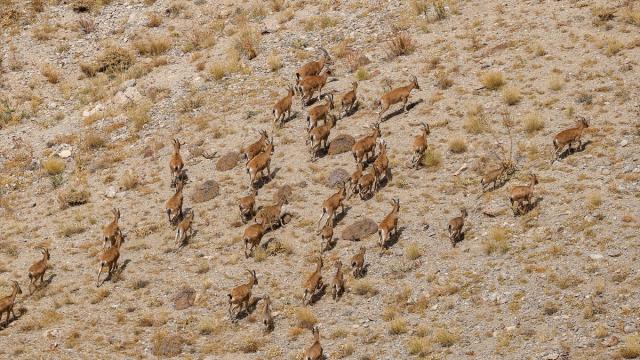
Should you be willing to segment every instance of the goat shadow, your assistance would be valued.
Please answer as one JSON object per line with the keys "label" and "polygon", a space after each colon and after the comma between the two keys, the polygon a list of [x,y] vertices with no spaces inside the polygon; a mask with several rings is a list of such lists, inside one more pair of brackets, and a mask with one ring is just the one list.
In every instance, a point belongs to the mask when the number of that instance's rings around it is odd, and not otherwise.
{"label": "goat shadow", "polygon": [[344,115],[340,118],[343,119],[349,117],[356,113],[360,108],[360,101],[356,100],[355,104],[349,109],[345,111]]}
{"label": "goat shadow", "polygon": [[281,124],[282,125],[276,125],[276,127],[281,128],[282,128],[297,118],[300,113],[299,111],[292,111],[290,115],[284,118]]}
{"label": "goat shadow", "polygon": [[[363,267],[362,271],[360,275],[356,277],[355,275],[354,278],[358,278],[361,279],[367,276],[370,265],[370,263],[365,263],[363,266]],[[352,273],[353,275],[353,270]]]}
{"label": "goat shadow", "polygon": [[539,203],[543,201],[543,197],[537,195],[531,203],[526,205],[521,208],[517,207],[516,209],[513,209],[514,213],[514,216],[521,216],[525,215],[534,209],[539,205]]}
{"label": "goat shadow", "polygon": [[587,140],[583,142],[582,142],[580,146],[577,148],[568,148],[563,151],[563,152],[559,154],[558,159],[559,160],[566,159],[569,155],[582,152],[586,149],[587,145],[589,145],[593,142],[591,140]]}
{"label": "goat shadow", "polygon": [[466,233],[464,231],[460,233],[456,238],[452,239],[452,247],[454,247],[455,248],[457,244],[463,241],[464,241]]}
{"label": "goat shadow", "polygon": [[[385,115],[382,117],[381,122],[385,122],[396,116],[400,115],[400,114],[404,113],[404,110],[401,106],[401,108]],[[416,106],[421,103],[425,101],[421,98],[413,102],[409,103],[408,103],[406,108],[408,112]]]}
{"label": "goat shadow", "polygon": [[197,235],[199,231],[197,230],[193,230],[192,233],[186,236],[185,237],[183,241],[178,247],[176,250],[177,251],[178,251],[190,244],[191,239]]}
{"label": "goat shadow", "polygon": [[311,296],[309,300],[309,305],[313,304],[318,301],[325,295],[326,291],[326,289],[328,285],[323,283],[322,287],[317,291],[313,294]]}
{"label": "goat shadow", "polygon": [[383,248],[385,249],[389,249],[397,243],[400,237],[404,231],[406,227],[399,227],[395,233],[387,239],[387,241],[383,244]]}
{"label": "goat shadow", "polygon": [[110,274],[104,279],[102,283],[107,282],[105,281],[110,281],[113,279],[119,279],[122,273],[126,268],[131,261],[130,259],[127,259]]}
{"label": "goat shadow", "polygon": [[259,301],[262,300],[262,297],[252,297],[249,302],[246,309],[244,309],[237,314],[234,319],[234,323],[245,318],[252,314],[256,309]]}
{"label": "goat shadow", "polygon": [[252,185],[254,188],[259,189],[268,184],[272,181],[280,170],[280,168],[276,168],[267,176],[261,176],[258,181],[254,182]]}

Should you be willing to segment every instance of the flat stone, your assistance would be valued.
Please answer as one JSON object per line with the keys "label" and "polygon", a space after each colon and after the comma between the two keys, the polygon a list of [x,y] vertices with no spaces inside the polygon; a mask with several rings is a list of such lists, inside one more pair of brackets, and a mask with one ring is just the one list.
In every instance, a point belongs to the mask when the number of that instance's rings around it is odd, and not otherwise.
{"label": "flat stone", "polygon": [[240,153],[235,151],[231,151],[221,156],[216,163],[216,170],[221,171],[227,171],[232,169],[236,166],[240,159]]}
{"label": "flat stone", "polygon": [[351,136],[346,134],[340,134],[330,141],[328,152],[329,155],[334,155],[344,153],[350,151],[352,147],[355,143],[355,139]]}
{"label": "flat stone", "polygon": [[594,253],[589,255],[589,258],[593,260],[600,260],[604,258],[605,257],[601,254],[597,253]]}
{"label": "flat stone", "polygon": [[189,287],[185,287],[180,290],[173,298],[174,304],[174,308],[177,310],[182,310],[190,307],[194,305],[196,294],[195,289]]}
{"label": "flat stone", "polygon": [[219,195],[219,186],[217,182],[213,180],[208,180],[195,186],[194,190],[192,191],[191,196],[192,201],[196,203],[200,203],[208,201],[214,198]]}
{"label": "flat stone", "polygon": [[371,219],[367,218],[357,221],[347,226],[342,232],[342,239],[351,241],[355,241],[362,240],[368,236],[377,232],[378,228],[377,223]]}

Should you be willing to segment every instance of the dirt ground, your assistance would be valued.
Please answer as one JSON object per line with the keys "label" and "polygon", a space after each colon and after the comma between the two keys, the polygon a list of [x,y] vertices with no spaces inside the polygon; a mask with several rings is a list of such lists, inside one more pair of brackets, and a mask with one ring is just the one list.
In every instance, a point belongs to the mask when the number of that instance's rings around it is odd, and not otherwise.
{"label": "dirt ground", "polygon": [[[17,319],[0,328],[0,357],[18,359],[154,358],[215,359],[299,359],[313,342],[312,327],[319,327],[325,359],[630,359],[640,357],[639,249],[640,191],[639,114],[640,4],[636,1],[445,1],[370,1],[0,0],[0,297],[10,294],[13,279],[23,288],[14,305]],[[358,80],[358,109],[338,120],[329,137],[367,135],[378,117],[375,101],[388,90],[408,84],[415,75],[421,89],[411,91],[406,114],[397,103],[384,116],[380,129],[388,148],[390,174],[371,198],[350,197],[334,229],[336,245],[323,253],[322,277],[330,284],[337,259],[343,263],[347,291],[335,302],[329,288],[307,307],[302,304],[304,280],[314,269],[321,243],[317,228],[323,201],[336,192],[335,182],[357,169],[351,151],[322,155],[313,162],[306,141],[306,112],[298,95],[293,98],[292,118],[281,128],[272,126],[272,106],[295,81],[295,72],[302,64],[321,58],[320,46],[330,52],[332,74],[322,92],[335,92],[336,101]],[[260,129],[267,130],[276,145],[271,161],[272,179],[259,185],[257,206],[266,206],[285,193],[286,224],[267,233],[253,256],[245,259],[238,199],[250,192],[249,175],[235,153],[257,139]],[[180,139],[187,177],[183,208],[194,209],[194,233],[179,251],[174,244],[175,228],[168,223],[164,204],[173,194],[169,166],[174,138]],[[96,288],[103,227],[110,222],[113,207],[121,211],[120,227],[126,236],[115,275]],[[343,231],[358,220],[370,219],[377,224],[388,214],[396,197],[400,201],[399,236],[380,250],[376,233],[355,241],[343,240]],[[228,292],[248,280],[247,268],[256,271],[258,282],[252,289],[254,306],[233,323],[228,316]],[[588,120],[580,148],[553,162],[553,135],[575,125],[580,116]],[[529,184],[530,174],[538,176],[531,208],[515,215],[508,200],[512,187]],[[28,268],[41,257],[38,246],[50,248],[51,257],[43,286],[30,295]],[[500,187],[482,192],[481,176],[511,158],[516,170]],[[417,169],[409,167],[414,139],[423,123],[429,124],[428,149]],[[446,224],[466,208],[464,238],[452,248]],[[265,333],[262,320],[263,296],[271,296],[275,330]],[[365,246],[366,274],[354,279],[349,260]]]}

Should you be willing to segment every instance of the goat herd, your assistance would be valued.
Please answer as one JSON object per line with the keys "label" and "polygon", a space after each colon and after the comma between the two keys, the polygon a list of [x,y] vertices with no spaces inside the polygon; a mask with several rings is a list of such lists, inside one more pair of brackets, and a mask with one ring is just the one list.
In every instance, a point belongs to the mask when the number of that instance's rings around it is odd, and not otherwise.
{"label": "goat herd", "polygon": [[[351,150],[356,168],[351,177],[339,184],[337,191],[322,203],[322,214],[318,223],[320,246],[315,269],[305,280],[302,299],[303,305],[310,305],[325,290],[322,274],[323,263],[322,254],[331,248],[338,209],[344,214],[344,204],[356,193],[365,201],[379,190],[383,179],[386,183],[390,171],[387,144],[381,135],[380,127],[383,114],[394,104],[402,103],[402,110],[407,113],[407,101],[413,89],[420,89],[416,76],[412,76],[408,85],[392,89],[379,98],[374,104],[379,109],[377,121],[371,126],[371,132],[354,143]],[[325,101],[307,110],[307,144],[310,148],[312,162],[328,149],[328,138],[339,117],[334,112],[334,91],[322,95],[322,91],[332,73],[328,66],[333,63],[327,51],[320,48],[323,54],[319,60],[306,63],[296,73],[296,84],[288,88],[287,94],[276,102],[272,110],[274,126],[282,126],[291,119],[291,110],[294,96],[299,93],[303,109],[313,100]],[[241,149],[249,179],[251,192],[237,201],[242,222],[247,223],[253,218],[254,222],[245,228],[243,238],[245,257],[250,257],[266,233],[284,225],[282,208],[287,202],[286,196],[280,196],[274,204],[256,208],[256,196],[264,176],[271,178],[271,161],[275,148],[273,140],[263,129],[257,141]],[[177,247],[183,246],[192,233],[193,210],[183,211],[183,190],[187,179],[180,151],[183,142],[173,139],[173,154],[170,160],[171,185],[176,191],[165,203],[165,210],[170,224],[176,228],[175,242]],[[106,282],[118,268],[120,249],[126,238],[119,225],[120,211],[113,208],[113,220],[103,228],[103,251],[99,254],[100,266],[97,278],[97,286],[101,286],[100,277],[104,268],[108,267]],[[252,302],[252,288],[259,283],[256,271],[247,270],[250,276],[249,281],[230,290],[228,294],[229,315],[234,323],[242,311],[249,312]],[[566,150],[572,151],[576,143],[580,149],[583,130],[589,126],[585,118],[580,118],[576,127],[559,132],[552,141],[555,150],[554,161]],[[502,157],[498,168],[487,171],[480,181],[483,192],[504,185],[516,169],[511,158]],[[391,211],[378,224],[378,245],[383,249],[392,237],[397,237],[400,212],[400,199],[393,199]],[[512,187],[509,200],[515,215],[529,210],[532,205],[534,186],[539,183],[535,174],[531,174],[529,185]],[[41,248],[43,258],[29,268],[28,272],[30,293],[42,286],[50,257],[48,248]],[[428,148],[429,124],[421,123],[422,129],[413,142],[410,166],[418,169]],[[341,118],[351,114],[358,109],[357,82],[352,82],[352,88],[340,97]],[[448,222],[448,234],[453,247],[462,239],[467,210],[462,208],[459,215]],[[15,318],[13,307],[17,295],[22,293],[18,282],[14,281],[12,294],[0,300],[0,320],[5,312],[8,326],[10,314]],[[336,260],[335,273],[330,284],[332,297],[337,300],[346,288],[341,260]],[[354,277],[365,276],[365,247],[361,247],[350,261]],[[313,330],[314,343],[305,350],[304,360],[322,359],[319,330],[316,326]],[[265,295],[257,299],[263,301],[262,320],[267,331],[274,328],[270,297]]]}

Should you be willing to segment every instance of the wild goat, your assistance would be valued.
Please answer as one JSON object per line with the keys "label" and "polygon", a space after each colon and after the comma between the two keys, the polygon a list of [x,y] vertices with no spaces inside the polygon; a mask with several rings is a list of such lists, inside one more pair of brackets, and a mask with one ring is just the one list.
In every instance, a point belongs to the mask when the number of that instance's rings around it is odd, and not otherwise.
{"label": "wild goat", "polygon": [[264,170],[267,170],[267,175],[271,180],[271,173],[270,166],[271,158],[275,148],[274,144],[270,142],[263,151],[250,160],[246,165],[246,170],[250,177],[250,184],[252,187],[255,183],[257,175],[259,174],[261,179],[262,178]]}
{"label": "wild goat", "polygon": [[332,244],[334,232],[333,226],[331,224],[327,223],[321,230],[319,234],[321,238],[321,247],[320,252],[322,253]]}
{"label": "wild goat", "polygon": [[351,259],[351,264],[353,271],[353,276],[357,278],[362,276],[364,275],[365,263],[365,258],[366,248],[362,245],[359,252],[354,255]]}
{"label": "wild goat", "polygon": [[326,65],[331,64],[331,59],[328,52],[324,48],[320,47],[320,51],[322,51],[323,55],[320,59],[316,61],[312,61],[305,64],[295,73],[297,80],[299,80],[302,78],[310,76],[318,75]]}
{"label": "wild goat", "polygon": [[176,230],[175,243],[178,248],[184,244],[186,239],[191,237],[193,233],[193,229],[192,226],[194,217],[194,213],[193,209],[189,209],[187,213],[180,222],[177,226]]}
{"label": "wild goat", "polygon": [[298,81],[298,87],[302,94],[301,98],[302,106],[306,106],[307,102],[313,98],[313,96],[317,91],[319,98],[322,94],[322,90],[326,84],[328,77],[332,75],[332,71],[330,69],[326,68],[321,74],[312,76],[308,76]]}
{"label": "wild goat", "polygon": [[[240,285],[232,289],[228,294],[228,301],[229,307],[228,311],[229,313],[230,319],[235,320],[235,319],[243,309],[248,312],[249,310],[249,305],[251,298],[251,294],[253,286],[258,284],[257,277],[255,271],[246,270],[251,275],[248,283]],[[235,307],[239,310],[234,317],[233,313],[233,309]]]}
{"label": "wild goat", "polygon": [[356,170],[352,173],[350,178],[349,181],[349,188],[350,194],[348,198],[349,200],[358,190],[358,185],[359,181],[363,174],[364,165],[361,163],[357,163],[357,165]]}
{"label": "wild goat", "polygon": [[303,301],[303,305],[307,305],[310,303],[317,291],[319,291],[323,288],[323,284],[321,272],[323,265],[322,257],[319,255],[316,265],[316,270],[309,275],[306,280],[304,286]]}
{"label": "wild goat", "polygon": [[314,337],[314,342],[310,347],[306,349],[304,353],[303,360],[322,360],[324,357],[323,353],[323,349],[320,343],[320,338],[319,329],[316,325],[312,330]]}
{"label": "wild goat", "polygon": [[101,283],[100,282],[100,276],[104,267],[108,265],[108,273],[107,278],[111,277],[113,273],[118,267],[118,261],[120,254],[120,248],[125,239],[124,235],[119,234],[116,238],[115,244],[106,250],[102,252],[99,258],[100,260],[100,266],[97,278],[97,282],[96,286],[99,287]]}
{"label": "wild goat", "polygon": [[265,332],[269,332],[273,330],[274,328],[274,321],[271,309],[271,303],[270,296],[268,295],[263,296],[264,305],[262,313],[262,321],[265,328]]}
{"label": "wild goat", "polygon": [[332,128],[334,127],[336,120],[335,116],[330,114],[328,122],[324,125],[315,127],[308,131],[308,137],[306,143],[307,145],[311,144],[311,148],[312,156],[311,161],[314,161],[318,159],[318,154],[321,149],[328,150],[328,139]]}
{"label": "wild goat", "polygon": [[390,106],[402,102],[403,104],[403,110],[406,114],[407,110],[406,108],[408,99],[410,95],[411,91],[415,89],[420,90],[419,85],[415,76],[411,76],[411,84],[405,86],[396,88],[386,93],[375,103],[381,110],[378,114],[378,119],[381,120],[383,114],[388,110]]}
{"label": "wild goat", "polygon": [[9,325],[9,318],[12,314],[14,319],[18,319],[13,310],[15,302],[16,296],[23,293],[17,281],[12,281],[12,291],[11,295],[4,297],[0,299],[0,321],[5,312],[7,314],[5,323],[5,327]]}
{"label": "wild goat", "polygon": [[342,269],[342,262],[338,259],[335,264],[336,272],[332,280],[331,286],[332,290],[332,297],[335,301],[344,291],[345,283],[344,279],[344,275]]}
{"label": "wild goat", "polygon": [[[516,186],[512,188],[509,196],[511,207],[516,215],[516,210],[521,211],[523,207],[525,202],[527,203],[527,208],[530,208],[532,202],[534,187],[538,182],[538,177],[534,174],[530,174],[530,184],[527,186]],[[513,209],[514,203],[517,203],[517,208]]]}
{"label": "wild goat", "polygon": [[322,205],[322,213],[321,217],[318,222],[318,229],[320,226],[320,224],[325,215],[327,216],[327,220],[325,224],[328,224],[333,227],[335,225],[336,211],[340,206],[342,215],[344,212],[344,202],[346,198],[346,187],[344,181],[338,185],[338,191],[325,200]]}
{"label": "wild goat", "polygon": [[326,125],[327,121],[327,118],[330,114],[330,110],[334,110],[334,104],[333,95],[334,94],[330,93],[325,96],[325,100],[324,104],[320,104],[313,107],[308,111],[307,119],[307,130],[310,131],[314,128],[318,126],[318,122],[322,119]]}
{"label": "wild goat", "polygon": [[115,241],[116,236],[121,232],[118,222],[120,218],[120,211],[115,208],[111,210],[113,215],[113,220],[103,228],[103,249],[107,247],[108,244],[113,245]]}
{"label": "wild goat", "polygon": [[43,256],[42,259],[32,264],[28,270],[28,275],[30,282],[29,287],[29,291],[32,295],[32,285],[34,288],[34,290],[38,288],[37,283],[38,279],[40,282],[40,287],[43,283],[43,279],[46,271],[48,267],[48,261],[50,258],[50,254],[48,248],[39,248]]}
{"label": "wild goat", "polygon": [[288,200],[285,196],[281,196],[274,204],[266,206],[260,209],[256,215],[255,222],[261,224],[266,228],[268,227],[270,231],[273,231],[274,226],[282,227],[284,224],[282,219],[283,215],[282,211],[283,205],[288,204]]}
{"label": "wild goat", "polygon": [[362,200],[371,196],[376,190],[376,177],[375,170],[372,166],[368,173],[364,174],[359,178],[357,186],[357,190]]}
{"label": "wild goat", "polygon": [[264,130],[259,130],[260,137],[258,140],[251,144],[241,149],[240,151],[247,163],[257,155],[264,151],[269,143],[273,142],[269,140],[268,133]]}
{"label": "wild goat", "polygon": [[244,247],[245,245],[244,254],[247,259],[253,252],[256,247],[259,246],[260,242],[266,231],[266,226],[262,224],[251,224],[244,230],[243,237]]}
{"label": "wild goat", "polygon": [[582,147],[582,143],[581,139],[584,129],[588,128],[589,124],[587,120],[583,117],[579,117],[577,126],[573,128],[567,129],[559,133],[554,137],[553,142],[555,153],[552,163],[559,158],[563,151],[566,146],[570,152],[573,151],[573,146],[574,142],[578,143],[577,149],[580,149]]}
{"label": "wild goat", "polygon": [[495,152],[491,152],[491,155],[499,162],[500,166],[497,168],[489,171],[485,173],[480,182],[482,187],[483,192],[487,190],[487,187],[491,184],[494,190],[498,185],[503,183],[508,180],[509,176],[515,172],[516,168],[516,164],[513,159],[513,138],[509,130],[510,146],[509,156],[507,158],[507,153],[498,140],[495,141],[499,150],[502,152],[502,157]]}
{"label": "wild goat", "polygon": [[376,181],[375,180],[376,185],[376,189],[380,187],[381,180],[384,175],[385,180],[388,180],[389,164],[389,160],[387,156],[387,147],[386,142],[382,139],[380,139],[379,144],[380,149],[378,155],[373,163],[373,167],[375,175]]}
{"label": "wild goat", "polygon": [[393,235],[397,236],[398,224],[399,212],[400,206],[399,199],[393,199],[392,203],[393,207],[390,213],[382,220],[378,226],[379,244],[380,248],[384,247],[388,239]]}
{"label": "wild goat", "polygon": [[376,121],[376,123],[372,125],[372,133],[357,140],[352,147],[352,154],[357,164],[358,163],[362,163],[366,156],[366,161],[368,162],[371,156],[375,155],[375,149],[378,138],[382,135],[379,127],[380,123]]}
{"label": "wild goat", "polygon": [[461,215],[450,220],[448,224],[448,228],[449,236],[452,246],[455,247],[456,243],[460,240],[463,233],[464,222],[468,214],[466,208],[460,209]]}
{"label": "wild goat", "polygon": [[182,168],[183,170],[184,164],[180,152],[181,146],[185,144],[181,142],[177,139],[173,139],[173,146],[174,150],[171,158],[169,164],[172,179],[171,183],[171,187],[174,187],[176,184],[176,182],[182,173]]}
{"label": "wild goat", "polygon": [[421,123],[422,131],[420,135],[415,136],[413,144],[413,155],[411,161],[412,167],[418,168],[420,161],[422,158],[428,147],[428,135],[430,134],[430,130],[429,125],[423,122]]}
{"label": "wild goat", "polygon": [[183,195],[182,191],[184,186],[184,180],[178,180],[175,193],[168,199],[165,205],[165,210],[168,216],[169,223],[174,225],[177,220],[182,218],[183,214],[182,210],[183,200]]}
{"label": "wild goat", "polygon": [[272,113],[274,117],[274,125],[277,124],[281,128],[286,120],[290,118],[291,114],[291,108],[293,100],[293,97],[295,93],[293,87],[289,85],[287,95],[277,101],[272,110]]}
{"label": "wild goat", "polygon": [[244,224],[253,217],[255,213],[255,202],[258,191],[252,188],[249,194],[238,199],[238,203],[241,219]]}
{"label": "wild goat", "polygon": [[341,101],[341,108],[344,112],[343,116],[346,116],[353,111],[357,101],[357,94],[358,82],[352,82],[352,89],[343,95]]}

